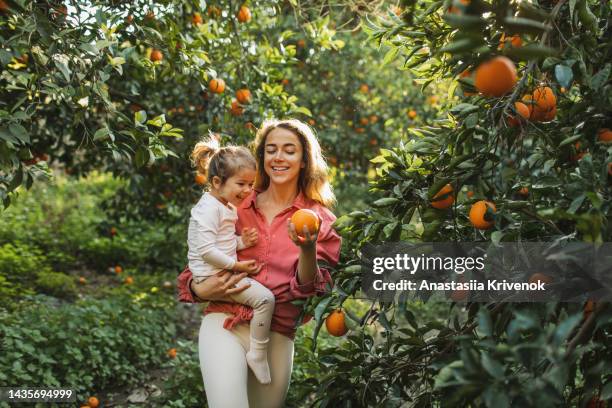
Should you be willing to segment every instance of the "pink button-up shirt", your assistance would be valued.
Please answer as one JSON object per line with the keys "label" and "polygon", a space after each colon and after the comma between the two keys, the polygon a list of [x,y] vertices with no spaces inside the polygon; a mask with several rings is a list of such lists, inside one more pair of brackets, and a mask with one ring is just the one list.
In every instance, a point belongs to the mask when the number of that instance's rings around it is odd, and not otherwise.
{"label": "pink button-up shirt", "polygon": [[[332,226],[336,218],[330,210],[300,193],[290,207],[276,215],[269,225],[256,206],[257,192],[253,192],[238,209],[238,221],[235,228],[238,232],[245,228],[256,227],[260,236],[256,245],[238,252],[238,260],[254,259],[263,266],[259,274],[250,276],[272,290],[276,300],[271,329],[291,338],[295,336],[295,328],[302,322],[297,322],[302,310],[301,306],[294,305],[291,301],[323,293],[331,287],[332,281],[330,273],[322,264],[335,265],[339,258],[341,239]],[[317,243],[317,259],[320,265],[312,282],[300,284],[297,278],[297,267],[300,249],[288,238],[287,221],[296,210],[304,208],[309,208],[319,215],[321,222]],[[250,320],[253,310],[248,306],[224,302],[211,302],[203,313],[220,312],[232,313],[234,317],[226,321],[225,327],[229,329],[235,325]],[[187,269],[178,277],[179,300],[183,302],[195,302],[189,287],[192,273]]]}

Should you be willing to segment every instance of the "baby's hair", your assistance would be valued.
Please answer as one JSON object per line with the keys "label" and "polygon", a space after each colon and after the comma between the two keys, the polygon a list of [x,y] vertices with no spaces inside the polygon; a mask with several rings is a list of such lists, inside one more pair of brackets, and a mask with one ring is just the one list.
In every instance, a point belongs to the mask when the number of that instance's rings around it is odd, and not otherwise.
{"label": "baby's hair", "polygon": [[212,184],[212,180],[216,176],[220,178],[222,184],[243,168],[251,168],[255,170],[257,165],[255,159],[246,147],[233,145],[222,147],[220,145],[220,137],[216,134],[211,134],[208,138],[197,143],[194,148],[191,154],[192,163],[196,168],[197,172],[205,176],[209,184]]}

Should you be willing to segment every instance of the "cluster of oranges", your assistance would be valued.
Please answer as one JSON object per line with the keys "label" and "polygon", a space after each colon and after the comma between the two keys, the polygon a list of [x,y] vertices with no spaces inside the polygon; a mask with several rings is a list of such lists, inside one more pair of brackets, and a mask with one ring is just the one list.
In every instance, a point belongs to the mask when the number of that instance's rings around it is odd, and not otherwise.
{"label": "cluster of oranges", "polygon": [[[237,90],[235,94],[236,98],[232,100],[230,109],[230,113],[234,116],[240,116],[244,113],[244,109],[243,105],[249,104],[252,99],[252,94],[248,88],[242,88]],[[224,93],[226,86],[225,81],[220,78],[214,78],[209,81],[209,89],[212,93],[216,94],[220,94]]]}
{"label": "cluster of oranges", "polygon": [[[497,211],[494,203],[485,200],[481,200],[474,203],[471,207],[469,213],[469,217],[470,221],[475,228],[483,230],[490,229],[494,224],[494,220],[493,216]],[[430,205],[434,208],[442,210],[450,208],[453,204],[455,200],[454,190],[451,184],[446,184],[433,196]],[[473,196],[473,192],[468,191],[467,195],[469,199]]]}

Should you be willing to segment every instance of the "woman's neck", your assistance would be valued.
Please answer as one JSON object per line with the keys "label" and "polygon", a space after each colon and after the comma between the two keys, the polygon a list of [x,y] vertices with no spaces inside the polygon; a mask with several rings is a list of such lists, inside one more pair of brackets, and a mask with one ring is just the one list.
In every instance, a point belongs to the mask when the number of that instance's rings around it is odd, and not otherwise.
{"label": "woman's neck", "polygon": [[262,193],[266,200],[276,205],[286,207],[290,206],[298,195],[298,188],[297,184],[286,184],[280,185],[270,184],[266,190]]}

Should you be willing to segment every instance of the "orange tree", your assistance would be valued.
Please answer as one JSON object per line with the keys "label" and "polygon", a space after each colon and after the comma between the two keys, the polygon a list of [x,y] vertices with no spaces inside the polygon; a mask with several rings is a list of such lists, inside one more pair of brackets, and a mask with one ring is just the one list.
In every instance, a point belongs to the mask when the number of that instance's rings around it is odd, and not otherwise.
{"label": "orange tree", "polygon": [[[362,278],[358,261],[363,244],[405,240],[436,241],[580,241],[598,243],[611,241],[610,208],[612,150],[606,135],[612,123],[610,4],[588,0],[522,2],[470,0],[416,2],[403,0],[396,14],[380,9],[367,26],[371,39],[387,47],[388,54],[402,57],[406,67],[425,84],[454,79],[449,90],[456,102],[443,112],[434,126],[410,130],[410,138],[376,156],[377,176],[370,188],[378,194],[370,210],[347,213],[336,222],[346,241],[344,260],[336,275],[337,285],[329,296],[312,300],[309,307],[317,323],[315,338],[327,315],[359,292]],[[413,406],[601,406],[612,397],[610,333],[612,314],[608,303],[584,299],[585,303],[512,304],[452,303],[447,319],[419,319],[406,303],[373,302],[365,316],[353,316],[347,309],[347,319],[356,325],[339,348],[319,350],[319,365],[327,374],[317,379],[316,401],[324,406],[398,406],[408,401]],[[453,294],[454,301],[462,298],[461,294]]]}
{"label": "orange tree", "polygon": [[[35,179],[50,176],[49,165],[72,175],[82,175],[94,170],[108,171],[129,179],[129,187],[107,206],[146,216],[158,216],[177,208],[171,203],[190,202],[194,195],[194,175],[186,159],[196,139],[211,131],[221,133],[233,142],[244,142],[252,137],[254,126],[265,116],[308,115],[307,109],[300,107],[296,98],[286,92],[281,84],[283,67],[297,63],[295,45],[290,42],[294,32],[289,29],[281,30],[279,22],[291,19],[291,7],[281,2],[265,2],[135,1],[40,1],[8,0],[0,11],[0,33],[3,43],[0,56],[3,71],[0,90],[0,194],[5,206],[9,205],[11,193],[20,185],[31,186]],[[333,40],[321,32],[313,35],[326,48],[335,46]]]}

